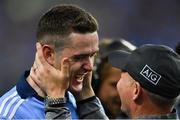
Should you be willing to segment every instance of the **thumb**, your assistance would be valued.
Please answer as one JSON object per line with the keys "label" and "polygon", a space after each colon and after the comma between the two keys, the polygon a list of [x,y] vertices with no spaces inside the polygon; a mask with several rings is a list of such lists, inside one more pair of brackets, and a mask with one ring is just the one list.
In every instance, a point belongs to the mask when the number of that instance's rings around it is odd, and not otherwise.
{"label": "thumb", "polygon": [[67,79],[68,79],[70,75],[70,64],[68,58],[64,58],[62,61],[61,68],[62,73],[66,80]]}

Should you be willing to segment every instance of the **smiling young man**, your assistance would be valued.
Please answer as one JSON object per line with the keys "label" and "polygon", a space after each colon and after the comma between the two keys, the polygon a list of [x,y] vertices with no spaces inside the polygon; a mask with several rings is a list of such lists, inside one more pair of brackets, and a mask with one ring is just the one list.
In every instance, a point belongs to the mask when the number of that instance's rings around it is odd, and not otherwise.
{"label": "smiling young man", "polygon": [[[97,31],[98,29],[98,25],[96,20],[91,14],[80,8],[76,6],[72,5],[60,5],[54,7],[44,14],[41,18],[38,24],[37,35],[37,40],[42,46],[42,52],[43,56],[50,66],[52,66],[57,69],[54,74],[62,74],[62,69],[66,68],[66,65],[62,65],[66,62],[67,58],[71,60],[68,64],[68,71],[71,73],[68,75],[69,85],[61,87],[69,87],[69,91],[66,91],[65,95],[67,100],[66,105],[69,109],[71,113],[71,117],[74,119],[78,119],[79,117],[76,110],[76,101],[74,97],[71,93],[75,94],[77,99],[81,99],[81,95],[78,95],[79,92],[83,90],[85,79],[85,78],[90,76],[93,68],[94,61],[94,57],[98,51],[98,35]],[[11,119],[45,119],[44,102],[44,98],[47,94],[45,90],[46,88],[41,87],[36,84],[29,75],[30,71],[26,71],[22,76],[16,86],[0,98],[0,118]],[[91,92],[88,94],[84,94],[83,98],[90,97],[95,93]],[[38,70],[36,65],[34,64],[31,70],[35,71]],[[47,83],[51,85],[51,82]],[[52,72],[51,70],[47,72]],[[48,77],[48,75],[44,77]]]}

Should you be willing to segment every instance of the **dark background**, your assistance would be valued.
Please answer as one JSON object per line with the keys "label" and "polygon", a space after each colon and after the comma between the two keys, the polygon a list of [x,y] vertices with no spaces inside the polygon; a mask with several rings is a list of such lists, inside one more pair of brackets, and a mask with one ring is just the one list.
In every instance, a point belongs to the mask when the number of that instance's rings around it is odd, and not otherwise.
{"label": "dark background", "polygon": [[35,44],[36,40],[35,36],[37,23],[41,15],[51,7],[51,6],[64,3],[70,4],[76,4],[90,12],[96,17],[99,22],[100,28],[99,33],[100,39],[107,38],[123,38],[128,40],[133,43],[137,46],[147,43],[159,44],[163,44],[171,47],[174,49],[176,45],[179,41],[180,25],[180,0],[1,0],[0,3],[0,96],[14,85],[23,71],[30,68],[33,62],[35,53]]}

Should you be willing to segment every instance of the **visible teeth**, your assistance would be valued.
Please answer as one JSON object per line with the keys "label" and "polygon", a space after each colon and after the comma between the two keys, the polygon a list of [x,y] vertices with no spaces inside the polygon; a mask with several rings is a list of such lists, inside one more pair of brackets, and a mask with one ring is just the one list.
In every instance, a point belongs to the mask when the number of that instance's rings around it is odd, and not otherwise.
{"label": "visible teeth", "polygon": [[79,77],[77,77],[77,81],[80,82],[83,80],[83,76]]}

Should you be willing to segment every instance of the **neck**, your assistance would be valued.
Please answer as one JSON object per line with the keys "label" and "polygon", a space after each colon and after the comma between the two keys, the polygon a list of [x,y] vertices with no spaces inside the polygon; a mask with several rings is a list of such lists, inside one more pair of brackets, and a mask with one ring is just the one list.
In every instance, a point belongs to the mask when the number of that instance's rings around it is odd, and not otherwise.
{"label": "neck", "polygon": [[27,81],[30,85],[37,93],[39,96],[44,97],[45,97],[45,94],[41,88],[29,77],[31,76],[28,76],[27,79]]}

